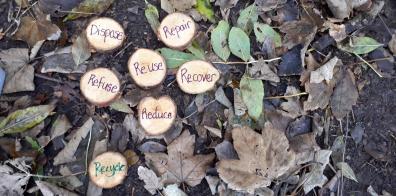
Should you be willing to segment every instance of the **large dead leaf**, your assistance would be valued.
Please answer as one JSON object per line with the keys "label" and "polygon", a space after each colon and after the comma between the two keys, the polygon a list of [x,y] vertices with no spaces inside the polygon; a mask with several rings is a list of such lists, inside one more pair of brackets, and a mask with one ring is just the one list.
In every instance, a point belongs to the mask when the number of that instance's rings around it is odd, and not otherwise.
{"label": "large dead leaf", "polygon": [[201,155],[194,155],[195,135],[191,135],[188,131],[184,131],[178,138],[168,145],[168,154],[162,153],[146,153],[145,158],[152,164],[159,174],[161,174],[163,179],[165,179],[165,184],[180,183],[185,183],[190,186],[194,186],[198,185],[205,176],[206,170],[215,157],[215,154]]}
{"label": "large dead leaf", "polygon": [[310,42],[316,33],[317,29],[315,25],[310,22],[302,20],[297,20],[295,21],[286,22],[281,26],[279,27],[280,31],[286,34],[283,40],[284,45],[289,49],[290,49],[299,44],[301,44],[305,45]]}
{"label": "large dead leaf", "polygon": [[144,188],[148,191],[153,195],[158,191],[163,188],[163,184],[160,182],[160,178],[158,178],[154,171],[142,166],[139,166],[138,171],[139,179],[144,181],[145,185],[144,184]]}
{"label": "large dead leaf", "polygon": [[14,171],[13,167],[8,166],[11,165],[16,168],[20,170],[26,171],[28,172],[31,168],[26,162],[30,160],[30,159],[23,157],[25,158],[18,158],[13,160],[9,160],[5,161],[1,166],[0,164],[0,194],[3,195],[23,195],[24,192],[27,184],[30,178],[30,176],[26,173],[24,173],[20,171]]}
{"label": "large dead leaf", "polygon": [[74,196],[78,196],[78,195],[74,193],[62,188],[48,182],[42,181],[35,181],[40,190],[43,195],[44,196],[48,196],[63,195]]}
{"label": "large dead leaf", "polygon": [[332,96],[330,101],[331,107],[332,112],[336,119],[340,120],[346,116],[352,109],[352,106],[356,104],[358,97],[358,92],[354,81],[355,79],[353,73],[349,70],[342,72],[342,75],[334,90],[334,92]]}
{"label": "large dead leaf", "polygon": [[5,84],[3,90],[4,93],[11,93],[23,91],[32,91],[36,88],[33,82],[34,78],[34,69],[32,65],[28,65],[29,60],[28,49],[26,48],[11,48],[11,49],[0,51],[0,67],[4,69],[6,73],[6,77]]}
{"label": "large dead leaf", "polygon": [[[290,97],[286,98],[287,102],[283,102],[280,106],[283,111],[287,111],[283,113],[286,116],[293,118],[293,119],[305,114],[299,95],[295,97]],[[296,87],[292,86],[288,86],[284,95],[285,96],[294,95],[300,93],[300,92]]]}
{"label": "large dead leaf", "polygon": [[239,160],[221,160],[217,167],[221,179],[226,182],[231,189],[253,193],[256,188],[265,187],[270,185],[271,181],[283,175],[290,167],[294,165],[295,156],[295,152],[289,149],[289,143],[284,133],[274,128],[271,123],[267,122],[261,135],[248,127],[236,128],[232,130],[232,135],[234,142],[234,146],[237,152],[238,152]]}
{"label": "large dead leaf", "polygon": [[44,18],[40,17],[37,17],[37,20],[34,18],[30,16],[24,16],[23,18],[22,16],[20,27],[14,36],[15,39],[20,40],[27,42],[30,47],[33,47],[37,42],[45,40],[58,40],[60,36],[61,32],[61,31],[57,26],[53,24],[49,21]]}
{"label": "large dead leaf", "polygon": [[323,82],[319,83],[306,83],[305,85],[305,89],[309,94],[308,99],[303,104],[304,111],[314,110],[320,108],[324,109],[329,103],[330,98],[333,92],[333,85],[328,85]]}
{"label": "large dead leaf", "polygon": [[313,83],[319,83],[323,81],[325,79],[328,84],[333,77],[333,70],[336,65],[339,61],[340,60],[336,57],[333,57],[333,58],[316,70],[311,72],[310,75],[310,82]]}
{"label": "large dead leaf", "polygon": [[257,79],[275,82],[280,82],[280,78],[278,76],[273,70],[275,70],[275,69],[270,67],[270,65],[261,58],[262,59],[259,59],[257,63],[253,63],[253,65],[252,67],[248,69],[248,72],[252,78]]}

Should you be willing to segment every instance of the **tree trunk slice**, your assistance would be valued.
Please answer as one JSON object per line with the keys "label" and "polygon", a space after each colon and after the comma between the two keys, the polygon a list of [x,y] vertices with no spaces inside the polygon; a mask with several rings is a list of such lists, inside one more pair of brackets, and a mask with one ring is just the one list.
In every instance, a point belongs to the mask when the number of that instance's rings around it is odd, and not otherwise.
{"label": "tree trunk slice", "polygon": [[161,41],[166,45],[171,48],[181,50],[185,49],[193,40],[196,34],[197,28],[195,23],[193,19],[187,15],[180,13],[172,13],[165,17],[162,21],[158,29],[158,36]]}
{"label": "tree trunk slice", "polygon": [[128,167],[126,158],[120,153],[116,152],[106,152],[99,155],[93,159],[89,165],[89,169],[88,170],[90,178],[93,183],[99,187],[106,188],[112,188],[122,183],[124,179],[127,175]]}
{"label": "tree trunk slice", "polygon": [[150,135],[160,135],[166,132],[173,124],[177,114],[177,107],[173,100],[168,96],[163,96],[158,99],[151,97],[147,97],[142,99],[139,104],[138,107],[139,122],[146,132]]}
{"label": "tree trunk slice", "polygon": [[107,51],[111,51],[121,46],[125,38],[125,33],[123,27],[116,21],[111,18],[104,17],[98,18],[94,20],[89,23],[86,29],[86,36],[89,43],[92,47],[99,51],[103,52]]}
{"label": "tree trunk slice", "polygon": [[177,82],[180,88],[185,92],[191,94],[200,94],[212,89],[215,85],[217,81],[220,77],[220,73],[211,63],[204,61],[198,60],[187,62],[180,67],[177,72],[176,76]]}
{"label": "tree trunk slice", "polygon": [[138,49],[129,59],[128,64],[128,68],[131,76],[137,85],[143,88],[147,88],[154,87],[160,84],[164,81],[167,72],[166,67],[166,63],[163,57],[155,51],[147,49]]}
{"label": "tree trunk slice", "polygon": [[117,98],[120,90],[120,82],[116,75],[110,70],[106,68],[98,68],[87,72],[81,77],[80,82],[80,89],[85,98],[90,102],[98,106],[106,106],[110,104],[113,100]]}

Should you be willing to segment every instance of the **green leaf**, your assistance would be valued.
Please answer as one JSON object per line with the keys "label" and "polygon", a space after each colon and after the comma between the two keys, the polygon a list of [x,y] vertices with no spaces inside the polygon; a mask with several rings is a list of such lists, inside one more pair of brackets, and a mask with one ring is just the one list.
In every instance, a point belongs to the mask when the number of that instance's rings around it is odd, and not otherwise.
{"label": "green leaf", "polygon": [[240,82],[240,88],[243,102],[244,102],[248,109],[248,112],[249,116],[255,120],[258,120],[261,114],[262,114],[263,104],[264,92],[264,88],[263,84],[261,80],[252,79],[248,76],[245,74],[242,78]]}
{"label": "green leaf", "polygon": [[274,30],[271,26],[257,22],[255,23],[254,24],[254,31],[256,38],[258,42],[262,43],[268,38],[272,40],[274,42],[275,46],[276,47],[280,47],[282,46],[282,42],[280,34]]}
{"label": "green leaf", "polygon": [[383,44],[378,43],[375,39],[368,37],[352,37],[349,42],[343,45],[340,45],[338,46],[340,49],[350,53],[359,54],[357,55],[366,54],[382,46]]}
{"label": "green leaf", "polygon": [[222,60],[227,61],[230,55],[230,50],[228,46],[227,40],[229,35],[230,30],[230,26],[227,21],[223,20],[221,20],[215,29],[212,31],[211,36],[211,41],[212,47],[214,51]]}
{"label": "green leaf", "polygon": [[37,140],[30,137],[31,136],[26,136],[25,139],[31,146],[32,148],[40,153],[44,153],[44,150],[40,145]]}
{"label": "green leaf", "polygon": [[146,3],[145,16],[152,29],[156,34],[158,29],[158,28],[160,24],[159,19],[159,13],[156,7],[146,1]]}
{"label": "green leaf", "polygon": [[110,108],[114,109],[115,110],[120,112],[132,114],[133,112],[131,108],[129,106],[124,100],[124,99],[120,98],[122,99],[119,99],[111,103]]}
{"label": "green leaf", "polygon": [[186,62],[193,60],[199,60],[197,57],[192,54],[188,53],[180,52],[180,51],[167,48],[166,48],[157,49],[157,51],[161,53],[161,55],[165,58],[166,62],[168,68],[173,69],[178,67]]}
{"label": "green leaf", "polygon": [[251,32],[253,28],[253,24],[258,21],[258,11],[257,7],[253,2],[253,4],[247,7],[239,13],[241,14],[237,20],[237,27],[241,28],[242,29],[249,35]]}
{"label": "green leaf", "polygon": [[247,34],[241,29],[233,26],[229,34],[229,47],[231,52],[236,56],[247,62],[250,58],[251,57],[250,52],[250,40]]}
{"label": "green leaf", "polygon": [[41,122],[48,116],[49,116],[54,109],[55,109],[55,105],[43,105],[39,106],[35,106],[20,110],[15,111],[7,116],[7,117],[0,122],[0,136],[7,134],[17,133],[25,131],[35,126]]}
{"label": "green leaf", "polygon": [[204,51],[196,40],[195,39],[192,43],[187,49],[189,51],[199,59],[204,60],[205,60],[205,51]]}
{"label": "green leaf", "polygon": [[196,3],[196,10],[203,16],[207,18],[210,22],[214,23],[216,22],[215,17],[215,15],[212,7],[210,3],[210,0],[197,0]]}
{"label": "green leaf", "polygon": [[348,163],[344,162],[340,162],[336,164],[337,168],[341,170],[343,176],[358,183],[358,181],[354,172],[350,166],[349,167]]}
{"label": "green leaf", "polygon": [[91,17],[93,13],[94,14],[100,14],[109,8],[110,6],[114,1],[115,0],[85,0],[79,4],[80,5],[72,9],[70,14],[65,18],[65,22],[67,20],[73,20],[82,17]]}

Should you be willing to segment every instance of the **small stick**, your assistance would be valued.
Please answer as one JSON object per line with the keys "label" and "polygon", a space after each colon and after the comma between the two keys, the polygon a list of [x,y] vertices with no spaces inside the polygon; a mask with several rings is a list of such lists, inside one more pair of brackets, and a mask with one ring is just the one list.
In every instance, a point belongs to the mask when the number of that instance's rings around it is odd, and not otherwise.
{"label": "small stick", "polygon": [[[224,64],[228,65],[239,64],[247,64],[256,63],[260,61],[255,60],[247,62],[211,62],[214,64]],[[266,60],[261,60],[261,61],[266,62],[270,62],[274,61],[281,60],[281,57],[279,57],[275,58]]]}
{"label": "small stick", "polygon": [[370,67],[380,78],[383,78],[383,76],[369,63],[363,58],[357,54],[355,53],[354,53],[357,57]]}
{"label": "small stick", "polygon": [[304,95],[308,95],[310,93],[304,92],[300,93],[291,95],[280,96],[266,97],[264,98],[265,100],[274,99],[288,98],[300,96]]}
{"label": "small stick", "polygon": [[36,73],[35,72],[35,76],[39,78],[55,82],[60,83],[65,83],[62,81],[57,79],[51,78],[42,74]]}
{"label": "small stick", "polygon": [[119,56],[121,53],[131,45],[132,45],[132,42],[129,42],[127,45],[114,56],[115,57]]}
{"label": "small stick", "polygon": [[59,10],[59,12],[64,13],[79,14],[81,14],[92,15],[97,13],[82,12],[75,11],[71,11]]}
{"label": "small stick", "polygon": [[[199,111],[197,110],[195,111],[186,117],[182,118],[184,119],[187,119],[194,115]],[[204,106],[204,108],[205,108],[216,101],[215,99],[209,102],[209,103]]]}
{"label": "small stick", "polygon": [[[379,61],[385,60],[389,60],[393,58],[391,57],[387,57],[383,58],[380,58],[367,61],[367,62],[372,63]],[[346,65],[349,66],[357,65],[362,64],[366,62],[362,61],[361,62],[353,63]]]}

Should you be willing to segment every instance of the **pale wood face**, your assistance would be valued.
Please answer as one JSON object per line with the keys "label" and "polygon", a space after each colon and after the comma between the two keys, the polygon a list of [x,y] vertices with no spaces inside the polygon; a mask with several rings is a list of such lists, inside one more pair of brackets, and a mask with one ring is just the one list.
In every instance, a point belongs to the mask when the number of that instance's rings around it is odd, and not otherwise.
{"label": "pale wood face", "polygon": [[163,43],[169,47],[176,49],[183,49],[189,45],[192,41],[196,33],[196,25],[192,18],[184,14],[180,13],[174,13],[170,14],[163,19],[158,29],[158,33],[159,37]]}
{"label": "pale wood face", "polygon": [[98,186],[104,188],[111,188],[116,186],[122,183],[127,174],[128,168],[127,162],[124,156],[117,152],[106,152],[99,155],[92,160],[89,166],[88,170],[91,181]]}
{"label": "pale wood face", "polygon": [[99,18],[94,20],[89,23],[86,29],[86,36],[88,41],[92,47],[100,51],[110,51],[115,49],[121,46],[125,38],[125,34],[124,30],[120,24],[111,18],[107,18],[103,17],[104,18]]}
{"label": "pale wood face", "polygon": [[130,58],[128,62],[128,68],[131,75],[136,84],[143,88],[147,88],[156,86],[162,83],[165,78],[166,74],[166,63],[163,57],[155,51],[147,49],[138,49]]}
{"label": "pale wood face", "polygon": [[116,75],[110,70],[105,68],[99,68],[86,72],[82,77],[80,81],[80,89],[85,98],[90,102],[96,105],[101,106],[105,106],[117,97],[120,90],[120,82]]}
{"label": "pale wood face", "polygon": [[139,122],[146,132],[151,135],[159,135],[165,133],[172,125],[176,117],[177,113],[177,108],[174,102],[171,98],[167,96],[163,96],[158,99],[151,97],[147,97],[141,100],[138,107]]}
{"label": "pale wood face", "polygon": [[211,64],[205,61],[196,60],[198,61],[191,61],[184,64],[178,69],[176,76],[177,81],[180,88],[185,92],[191,94],[199,94],[207,91],[213,88],[220,77],[219,71]]}

